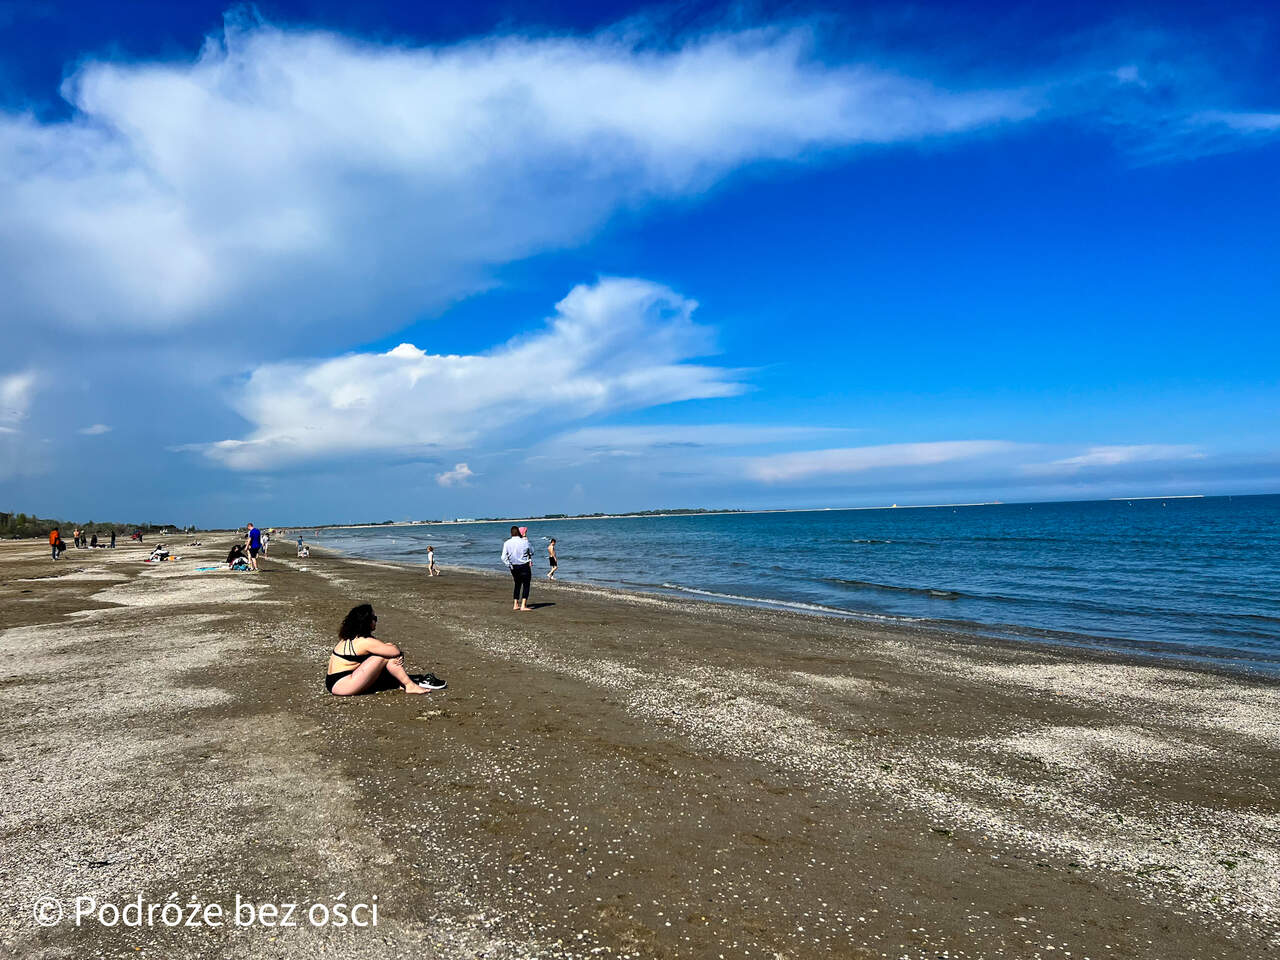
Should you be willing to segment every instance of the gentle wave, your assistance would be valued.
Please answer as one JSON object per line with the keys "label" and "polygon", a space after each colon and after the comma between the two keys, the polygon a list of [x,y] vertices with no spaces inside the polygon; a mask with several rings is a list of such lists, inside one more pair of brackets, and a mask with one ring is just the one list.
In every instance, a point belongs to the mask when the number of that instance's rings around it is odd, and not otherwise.
{"label": "gentle wave", "polygon": [[728,600],[757,605],[766,605],[864,619],[868,619],[889,622],[921,622],[924,618],[907,617],[884,615],[800,602],[717,592],[670,583],[661,583],[663,588],[706,597]]}

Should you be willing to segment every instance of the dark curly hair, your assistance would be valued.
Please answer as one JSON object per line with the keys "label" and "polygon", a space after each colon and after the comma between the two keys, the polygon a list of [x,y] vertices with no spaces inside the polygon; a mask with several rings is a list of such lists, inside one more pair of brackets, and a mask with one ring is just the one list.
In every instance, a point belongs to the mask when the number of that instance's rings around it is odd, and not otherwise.
{"label": "dark curly hair", "polygon": [[360,637],[368,637],[372,636],[377,617],[371,605],[366,603],[354,607],[346,616],[339,627],[338,636],[340,640],[348,640]]}

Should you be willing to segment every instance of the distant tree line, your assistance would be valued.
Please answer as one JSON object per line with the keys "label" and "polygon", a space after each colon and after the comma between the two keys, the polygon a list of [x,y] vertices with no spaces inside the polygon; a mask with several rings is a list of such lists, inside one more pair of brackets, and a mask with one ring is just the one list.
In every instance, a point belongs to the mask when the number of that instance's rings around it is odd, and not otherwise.
{"label": "distant tree line", "polygon": [[146,534],[162,530],[179,531],[195,531],[195,526],[183,528],[173,524],[141,523],[122,523],[89,521],[81,522],[63,521],[19,513],[0,512],[0,537],[6,539],[47,537],[52,529],[58,528],[65,539],[69,540],[72,530],[79,528],[88,536],[109,536],[113,529],[119,535],[126,535],[139,530]]}

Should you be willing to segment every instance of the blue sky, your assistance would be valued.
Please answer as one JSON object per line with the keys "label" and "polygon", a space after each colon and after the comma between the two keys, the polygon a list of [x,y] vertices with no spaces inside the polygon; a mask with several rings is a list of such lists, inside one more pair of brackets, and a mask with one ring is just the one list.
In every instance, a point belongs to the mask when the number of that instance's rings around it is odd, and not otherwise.
{"label": "blue sky", "polygon": [[597,4],[149,4],[0,3],[0,288],[10,290],[0,312],[0,506],[45,514],[220,524],[313,522],[698,506],[816,506],[1280,491],[1280,303],[1277,168],[1280,157],[1280,18],[1269,4],[1011,4],[636,6]]}

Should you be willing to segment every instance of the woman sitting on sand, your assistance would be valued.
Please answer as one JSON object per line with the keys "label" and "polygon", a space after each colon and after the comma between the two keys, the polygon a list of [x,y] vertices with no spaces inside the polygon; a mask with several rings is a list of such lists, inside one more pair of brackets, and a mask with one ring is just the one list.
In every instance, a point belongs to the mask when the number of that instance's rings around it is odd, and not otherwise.
{"label": "woman sitting on sand", "polygon": [[328,662],[326,689],[338,696],[354,695],[392,688],[387,675],[400,685],[405,693],[420,694],[443,688],[447,685],[432,674],[427,674],[419,681],[412,680],[404,668],[403,654],[397,646],[377,640],[373,635],[378,619],[370,604],[360,604],[348,613],[338,630],[339,642],[332,652]]}

